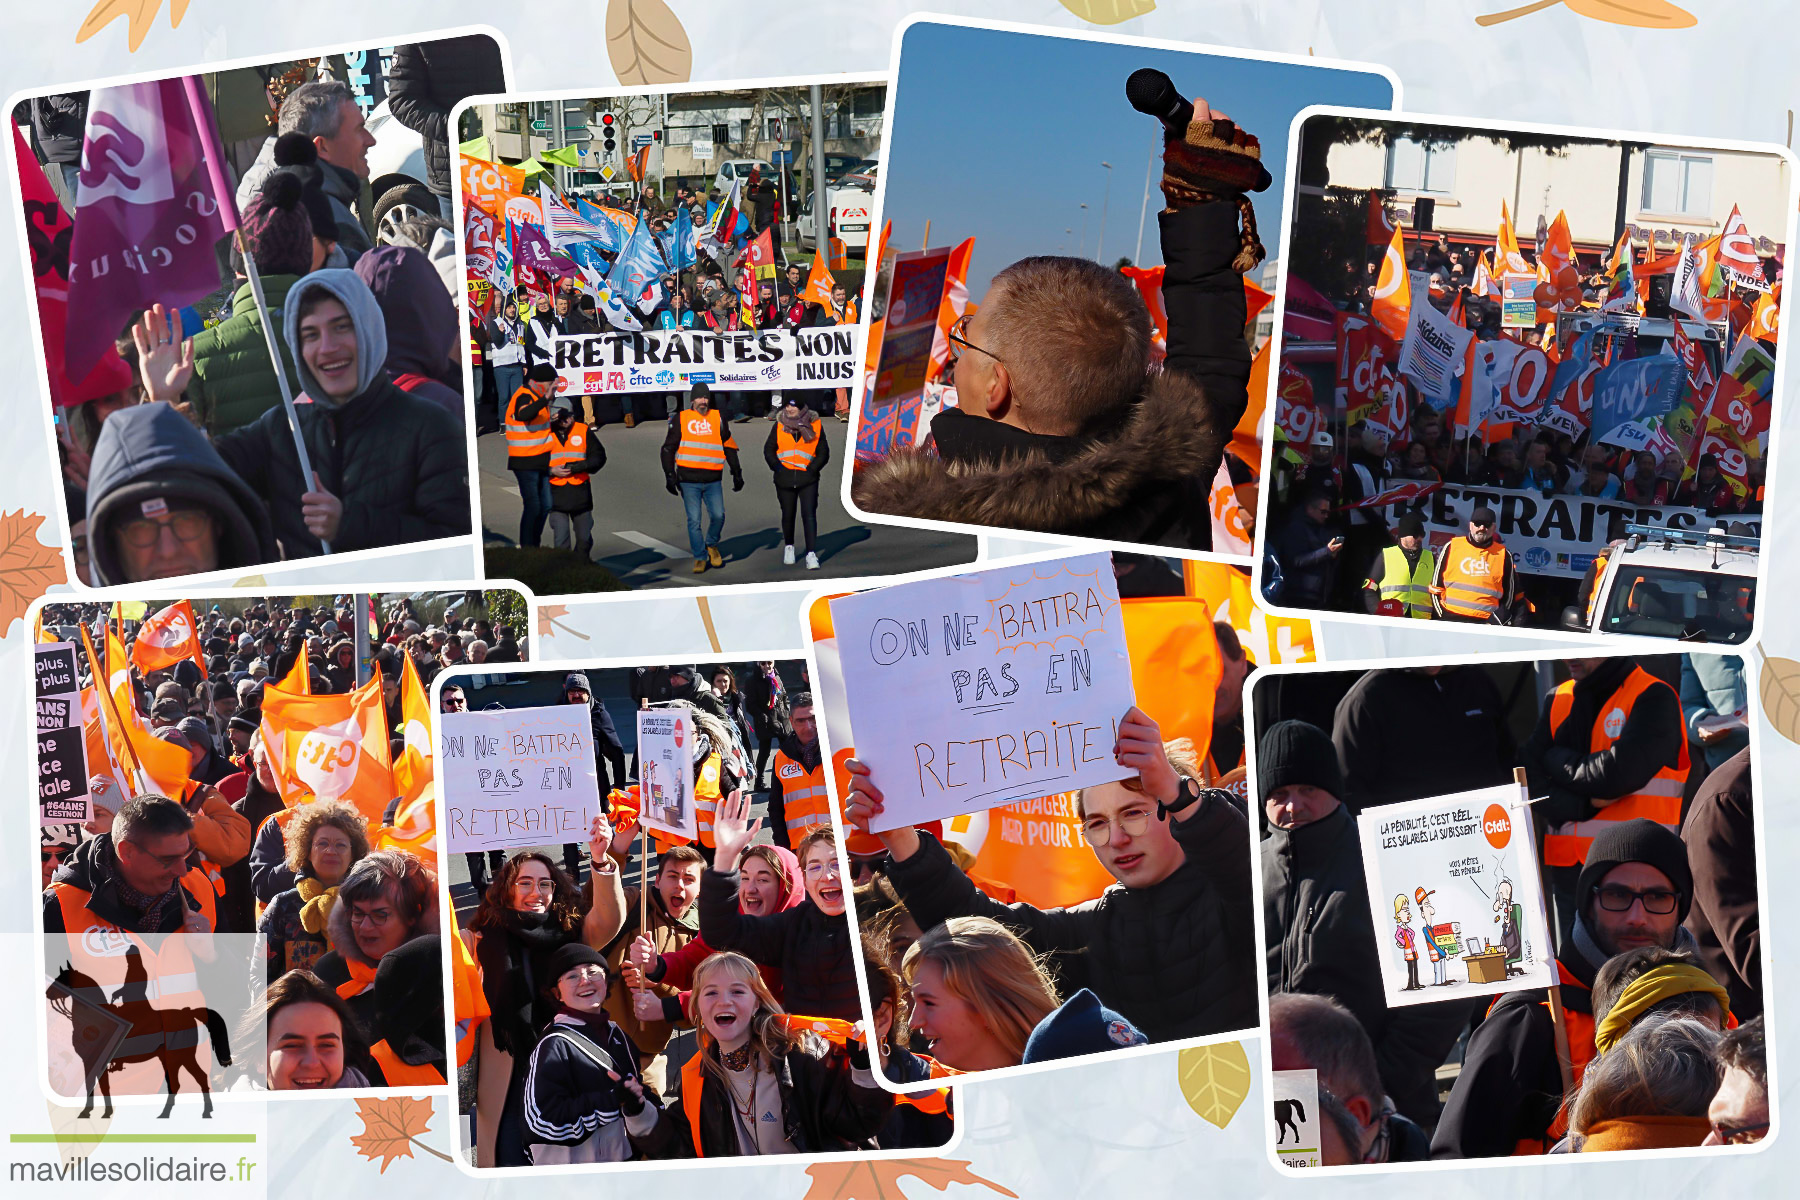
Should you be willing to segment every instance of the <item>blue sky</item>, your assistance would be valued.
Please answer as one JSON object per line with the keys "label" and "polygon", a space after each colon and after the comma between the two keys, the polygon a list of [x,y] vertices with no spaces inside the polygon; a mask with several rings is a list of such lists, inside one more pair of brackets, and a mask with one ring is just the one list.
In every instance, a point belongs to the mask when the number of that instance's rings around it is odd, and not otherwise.
{"label": "blue sky", "polygon": [[[968,283],[972,298],[983,294],[992,275],[1023,256],[1083,252],[1083,202],[1087,203],[1084,252],[1092,259],[1098,248],[1110,263],[1123,254],[1151,267],[1162,263],[1155,216],[1160,207],[1160,124],[1130,108],[1123,89],[1130,72],[1147,65],[1165,71],[1185,96],[1201,95],[1262,141],[1264,164],[1275,180],[1268,190],[1252,195],[1264,244],[1276,253],[1289,127],[1295,114],[1311,103],[1390,108],[1393,86],[1378,74],[922,22],[908,29],[902,49],[887,160],[884,218],[893,220],[893,248],[918,250],[929,219],[931,243],[942,246],[976,236]],[[1152,171],[1140,256],[1136,252],[1147,169]],[[1103,160],[1112,163],[1110,197],[1107,182]]]}

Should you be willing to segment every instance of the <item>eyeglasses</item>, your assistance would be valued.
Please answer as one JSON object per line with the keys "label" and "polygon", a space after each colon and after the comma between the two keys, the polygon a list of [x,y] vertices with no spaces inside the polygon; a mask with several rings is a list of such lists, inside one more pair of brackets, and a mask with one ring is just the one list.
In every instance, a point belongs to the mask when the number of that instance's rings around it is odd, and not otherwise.
{"label": "eyeglasses", "polygon": [[827,876],[841,877],[841,869],[839,864],[835,859],[811,864],[804,868],[804,876],[809,879],[815,879]]}
{"label": "eyeglasses", "polygon": [[1678,901],[1678,893],[1663,889],[1637,891],[1616,885],[1606,885],[1594,888],[1602,909],[1612,912],[1628,912],[1636,902],[1641,902],[1646,913],[1657,915],[1668,915],[1675,911]]}
{"label": "eyeglasses", "polygon": [[[1101,817],[1089,817],[1082,826],[1083,837],[1092,847],[1099,848],[1109,845],[1112,838],[1113,820]],[[1116,823],[1126,835],[1133,838],[1143,836],[1149,827],[1152,813],[1149,808],[1132,808],[1121,814]]]}
{"label": "eyeglasses", "polygon": [[[166,525],[181,542],[194,542],[206,535],[213,528],[213,518],[204,510],[172,510]],[[157,542],[166,523],[148,519],[135,519],[119,525],[118,532],[127,544],[139,549],[151,547]]]}
{"label": "eyeglasses", "polygon": [[131,846],[136,854],[140,854],[167,870],[174,870],[185,864],[191,852],[191,848],[180,853],[169,855],[158,855],[151,852],[140,844],[128,839],[124,844]]}
{"label": "eyeglasses", "polygon": [[1760,1141],[1767,1133],[1770,1127],[1769,1121],[1757,1124],[1734,1127],[1725,1126],[1715,1123],[1711,1126],[1712,1134],[1722,1144],[1748,1144]]}
{"label": "eyeglasses", "polygon": [[947,332],[947,339],[954,344],[984,354],[998,362],[1004,362],[1001,358],[990,351],[967,340],[966,334],[970,321],[970,315],[965,313],[954,322]]}

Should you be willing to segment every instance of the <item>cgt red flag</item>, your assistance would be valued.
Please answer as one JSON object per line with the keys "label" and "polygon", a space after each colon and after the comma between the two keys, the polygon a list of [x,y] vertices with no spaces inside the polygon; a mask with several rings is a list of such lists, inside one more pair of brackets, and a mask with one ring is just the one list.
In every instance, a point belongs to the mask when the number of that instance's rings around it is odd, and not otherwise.
{"label": "cgt red flag", "polygon": [[1442,489],[1445,485],[1440,481],[1408,481],[1361,500],[1339,506],[1344,509],[1384,507],[1388,505],[1421,499]]}

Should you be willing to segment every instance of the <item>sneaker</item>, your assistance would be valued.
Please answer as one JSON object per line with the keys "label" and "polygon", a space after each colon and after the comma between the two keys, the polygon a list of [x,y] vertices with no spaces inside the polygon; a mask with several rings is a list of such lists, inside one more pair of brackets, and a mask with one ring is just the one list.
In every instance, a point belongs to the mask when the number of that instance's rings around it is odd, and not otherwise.
{"label": "sneaker", "polygon": [[629,413],[624,416],[623,424],[628,428],[634,428],[637,423],[635,415]]}
{"label": "sneaker", "polygon": [[708,561],[704,558],[697,558],[694,563],[693,572],[697,574],[705,572],[708,568]]}
{"label": "sneaker", "polygon": [[819,560],[815,552],[809,552],[805,556],[805,568],[809,570],[816,570],[820,568]]}
{"label": "sneaker", "polygon": [[724,566],[721,554],[716,546],[708,546],[706,550],[708,564],[713,567],[720,567]]}
{"label": "sneaker", "polygon": [[793,566],[796,561],[796,551],[794,545],[785,545],[783,549],[783,565]]}

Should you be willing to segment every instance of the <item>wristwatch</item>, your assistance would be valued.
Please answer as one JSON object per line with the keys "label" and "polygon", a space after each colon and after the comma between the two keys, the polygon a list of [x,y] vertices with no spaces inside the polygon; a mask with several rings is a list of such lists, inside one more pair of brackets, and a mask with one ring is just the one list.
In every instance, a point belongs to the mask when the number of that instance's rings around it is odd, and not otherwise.
{"label": "wristwatch", "polygon": [[1158,815],[1162,820],[1186,810],[1192,805],[1202,799],[1203,791],[1194,780],[1186,776],[1180,776],[1176,799],[1171,805],[1158,801]]}

